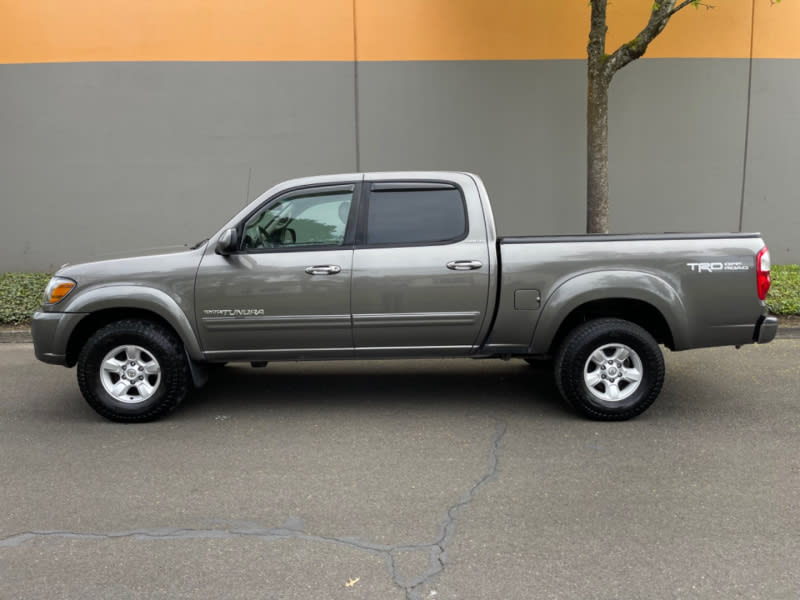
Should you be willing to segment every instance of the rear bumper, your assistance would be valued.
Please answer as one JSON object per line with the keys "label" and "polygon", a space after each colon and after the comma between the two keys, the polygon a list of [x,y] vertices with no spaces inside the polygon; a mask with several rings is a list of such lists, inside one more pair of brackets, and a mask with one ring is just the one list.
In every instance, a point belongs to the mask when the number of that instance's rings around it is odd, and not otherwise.
{"label": "rear bumper", "polygon": [[36,312],[33,316],[31,324],[31,330],[36,358],[45,363],[67,366],[67,346],[71,335],[79,321],[85,317],[86,313],[54,313]]}
{"label": "rear bumper", "polygon": [[756,326],[754,333],[754,341],[758,343],[767,343],[773,340],[776,336],[778,328],[778,321],[777,317],[772,316],[768,316],[762,318]]}

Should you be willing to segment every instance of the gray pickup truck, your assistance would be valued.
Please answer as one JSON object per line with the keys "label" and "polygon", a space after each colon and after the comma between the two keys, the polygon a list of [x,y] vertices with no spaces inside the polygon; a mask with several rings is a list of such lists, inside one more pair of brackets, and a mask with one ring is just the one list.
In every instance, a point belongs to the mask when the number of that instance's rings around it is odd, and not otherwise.
{"label": "gray pickup truck", "polygon": [[767,315],[764,300],[770,284],[769,252],[758,234],[595,235],[497,238],[490,204],[482,181],[473,174],[449,172],[394,172],[310,177],[283,182],[261,195],[211,237],[193,247],[62,267],[52,279],[32,325],[36,356],[44,362],[77,367],[78,384],[86,400],[102,417],[121,422],[151,421],[175,409],[193,387],[202,385],[211,366],[239,360],[261,367],[268,361],[282,361],[420,357],[522,358],[533,364],[552,357],[558,390],[572,407],[592,419],[624,420],[644,412],[659,394],[665,373],[660,343],[674,351],[702,347],[770,342],[776,335],[777,319]]}

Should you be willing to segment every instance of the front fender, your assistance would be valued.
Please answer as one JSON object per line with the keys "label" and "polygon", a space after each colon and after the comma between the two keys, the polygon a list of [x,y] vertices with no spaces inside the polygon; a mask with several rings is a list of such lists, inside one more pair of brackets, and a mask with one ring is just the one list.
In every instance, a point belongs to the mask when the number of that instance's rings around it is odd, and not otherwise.
{"label": "front fender", "polygon": [[567,280],[558,286],[545,301],[539,321],[534,333],[529,350],[531,354],[543,354],[548,352],[559,329],[565,320],[574,310],[587,303],[600,300],[625,299],[642,301],[654,307],[664,318],[671,332],[675,347],[680,348],[685,345],[688,332],[688,320],[682,298],[675,288],[662,278],[652,273],[632,270],[599,271],[583,273]]}
{"label": "front fender", "polygon": [[203,353],[189,319],[176,300],[162,290],[150,287],[135,285],[105,285],[86,290],[72,299],[66,309],[70,312],[90,314],[105,310],[114,309],[114,310],[135,309],[152,312],[160,317],[172,327],[181,339],[188,354],[193,360],[203,360]]}

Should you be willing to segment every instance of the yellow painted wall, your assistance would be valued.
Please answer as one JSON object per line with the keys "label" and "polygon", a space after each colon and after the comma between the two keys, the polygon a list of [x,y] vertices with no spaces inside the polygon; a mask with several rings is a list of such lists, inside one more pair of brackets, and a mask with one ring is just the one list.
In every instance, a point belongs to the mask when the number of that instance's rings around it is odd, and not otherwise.
{"label": "yellow painted wall", "polygon": [[[587,0],[561,0],[554,2],[539,0],[409,0],[402,2],[389,2],[378,0],[360,0],[357,11],[359,58],[363,60],[460,60],[543,59],[583,59],[586,55],[590,11]],[[662,35],[652,44],[648,57],[749,57],[752,5],[750,0],[722,0],[726,5],[713,10],[688,8],[677,14]],[[608,7],[608,50],[633,38],[647,22],[652,0],[613,0]]]}
{"label": "yellow painted wall", "polygon": [[[515,60],[584,58],[589,26],[588,0],[294,0],[8,0],[0,0],[0,63],[115,61],[297,61],[400,60]],[[767,0],[709,0],[714,8],[686,8],[675,16],[663,34],[652,45],[646,57],[746,58],[750,56],[752,19],[755,15],[753,56],[757,58],[800,58],[800,0],[786,0],[776,5]],[[613,0],[609,5],[609,50],[632,38],[645,23],[653,0]]]}
{"label": "yellow painted wall", "polygon": [[353,60],[353,0],[0,0],[0,63],[114,61],[260,61]]}
{"label": "yellow painted wall", "polygon": [[766,1],[756,1],[754,8],[755,24],[753,58],[800,58],[800,3],[796,0],[785,0],[777,4]]}

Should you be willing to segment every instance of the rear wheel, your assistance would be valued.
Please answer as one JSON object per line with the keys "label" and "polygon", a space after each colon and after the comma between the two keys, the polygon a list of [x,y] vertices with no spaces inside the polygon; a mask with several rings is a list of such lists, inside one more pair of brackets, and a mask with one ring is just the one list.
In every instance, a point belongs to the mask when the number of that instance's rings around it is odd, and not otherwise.
{"label": "rear wheel", "polygon": [[138,320],[125,320],[108,324],[91,336],[79,354],[77,368],[78,383],[85,399],[94,410],[107,419],[120,422],[140,422],[154,420],[174,410],[184,398],[190,388],[191,380],[181,342],[171,331],[155,323]]}
{"label": "rear wheel", "polygon": [[625,420],[641,414],[653,403],[660,392],[664,377],[664,363],[662,354],[655,339],[643,328],[633,323],[619,319],[599,319],[580,324],[563,341],[556,356],[555,371],[556,382],[563,397],[576,409],[590,418],[601,420]]}

